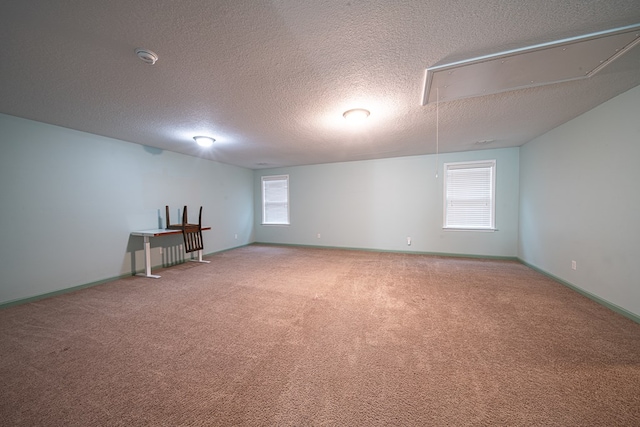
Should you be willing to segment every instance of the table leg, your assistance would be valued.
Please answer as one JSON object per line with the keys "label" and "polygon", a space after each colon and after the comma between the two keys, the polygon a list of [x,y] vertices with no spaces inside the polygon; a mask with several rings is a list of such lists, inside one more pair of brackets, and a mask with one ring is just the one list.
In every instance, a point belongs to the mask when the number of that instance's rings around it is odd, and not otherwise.
{"label": "table leg", "polygon": [[192,259],[189,261],[195,262],[206,263],[210,263],[210,261],[204,260],[202,258],[202,250],[198,250],[198,259]]}
{"label": "table leg", "polygon": [[145,263],[145,274],[140,273],[136,275],[151,278],[159,278],[162,276],[156,275],[151,275],[151,256],[150,241],[148,236],[143,236],[144,241]]}

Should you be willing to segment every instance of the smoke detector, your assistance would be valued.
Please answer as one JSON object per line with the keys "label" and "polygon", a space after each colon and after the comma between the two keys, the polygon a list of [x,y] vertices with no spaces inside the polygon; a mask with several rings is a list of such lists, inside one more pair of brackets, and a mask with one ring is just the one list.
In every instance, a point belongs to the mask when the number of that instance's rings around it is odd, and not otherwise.
{"label": "smoke detector", "polygon": [[149,50],[142,48],[136,48],[135,52],[139,59],[148,64],[153,65],[157,62],[159,58],[157,54]]}

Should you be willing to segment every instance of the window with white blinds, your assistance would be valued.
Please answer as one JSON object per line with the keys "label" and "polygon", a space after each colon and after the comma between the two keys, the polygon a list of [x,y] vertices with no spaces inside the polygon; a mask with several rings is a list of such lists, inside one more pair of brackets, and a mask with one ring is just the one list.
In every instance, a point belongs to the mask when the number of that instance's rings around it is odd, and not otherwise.
{"label": "window with white blinds", "polygon": [[444,228],[478,230],[495,230],[495,182],[496,160],[458,163],[444,163]]}
{"label": "window with white blinds", "polygon": [[290,224],[289,215],[289,193],[288,189],[289,175],[281,175],[279,176],[266,176],[262,177],[262,186],[263,224],[280,225],[286,225]]}

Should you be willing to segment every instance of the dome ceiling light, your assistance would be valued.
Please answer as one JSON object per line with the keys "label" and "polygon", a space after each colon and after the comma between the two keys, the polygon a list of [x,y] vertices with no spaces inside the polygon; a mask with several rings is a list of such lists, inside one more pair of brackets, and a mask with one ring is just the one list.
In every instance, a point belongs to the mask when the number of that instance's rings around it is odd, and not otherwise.
{"label": "dome ceiling light", "polygon": [[205,136],[195,136],[193,138],[198,145],[205,148],[210,147],[212,146],[215,141],[213,138]]}
{"label": "dome ceiling light", "polygon": [[355,108],[357,109],[352,109],[347,111],[343,113],[344,118],[348,120],[350,122],[357,122],[361,121],[365,119],[370,116],[370,111],[360,108]]}

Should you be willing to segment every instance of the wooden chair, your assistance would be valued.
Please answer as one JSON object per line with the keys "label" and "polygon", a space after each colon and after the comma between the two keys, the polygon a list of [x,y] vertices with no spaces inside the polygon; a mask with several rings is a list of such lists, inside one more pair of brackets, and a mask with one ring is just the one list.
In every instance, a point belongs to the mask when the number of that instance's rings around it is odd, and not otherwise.
{"label": "wooden chair", "polygon": [[192,224],[188,223],[187,206],[184,206],[183,213],[182,224],[170,224],[169,207],[166,205],[166,228],[169,229],[182,230],[184,239],[185,249],[187,253],[203,250],[202,225],[202,206],[200,207],[198,223],[196,224]]}

